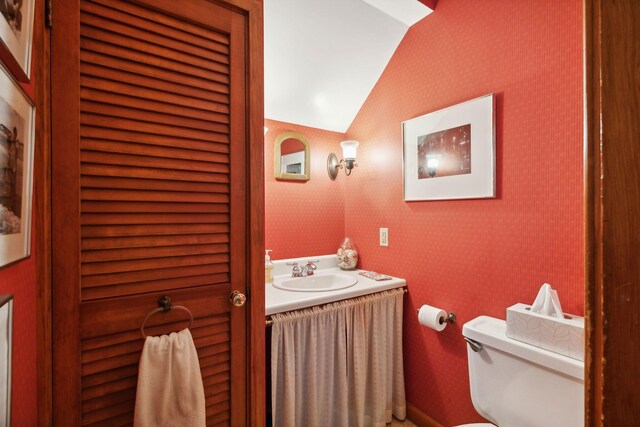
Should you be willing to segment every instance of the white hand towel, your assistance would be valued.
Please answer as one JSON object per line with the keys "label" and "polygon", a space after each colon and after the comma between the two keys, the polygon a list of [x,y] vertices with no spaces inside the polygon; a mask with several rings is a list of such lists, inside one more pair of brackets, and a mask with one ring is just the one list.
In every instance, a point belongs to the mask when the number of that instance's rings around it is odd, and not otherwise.
{"label": "white hand towel", "polygon": [[206,420],[204,388],[197,354],[191,333],[187,328],[177,333],[155,337],[148,336],[145,341],[140,361],[138,379],[134,421],[134,427],[206,427]]}
{"label": "white hand towel", "polygon": [[533,312],[553,317],[562,318],[564,317],[560,302],[557,293],[557,291],[552,289],[550,284],[546,283],[541,286],[541,287],[535,300],[531,307],[531,312]]}

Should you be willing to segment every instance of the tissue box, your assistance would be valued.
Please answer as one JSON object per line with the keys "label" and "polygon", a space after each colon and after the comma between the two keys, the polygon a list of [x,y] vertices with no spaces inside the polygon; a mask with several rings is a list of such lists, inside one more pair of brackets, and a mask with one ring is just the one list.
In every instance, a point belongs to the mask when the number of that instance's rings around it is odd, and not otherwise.
{"label": "tissue box", "polygon": [[530,306],[519,303],[508,308],[506,318],[506,333],[507,337],[514,339],[583,361],[584,357],[584,318],[566,314],[564,319],[557,318],[539,314],[530,311]]}

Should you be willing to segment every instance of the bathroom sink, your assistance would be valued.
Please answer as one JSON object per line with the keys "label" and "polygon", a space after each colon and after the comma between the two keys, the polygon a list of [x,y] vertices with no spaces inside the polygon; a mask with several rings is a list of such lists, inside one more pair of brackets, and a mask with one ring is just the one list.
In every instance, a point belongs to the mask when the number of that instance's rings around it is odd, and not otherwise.
{"label": "bathroom sink", "polygon": [[357,278],[346,274],[336,273],[328,274],[317,274],[305,277],[283,277],[274,279],[273,286],[282,290],[300,292],[321,292],[338,290],[347,288],[353,286],[358,282]]}

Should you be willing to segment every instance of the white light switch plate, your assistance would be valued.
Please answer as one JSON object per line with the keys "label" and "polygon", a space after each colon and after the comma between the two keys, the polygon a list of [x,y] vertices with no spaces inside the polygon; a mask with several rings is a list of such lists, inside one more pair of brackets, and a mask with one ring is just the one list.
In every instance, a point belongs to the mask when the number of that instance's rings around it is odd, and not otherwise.
{"label": "white light switch plate", "polygon": [[379,231],[379,242],[380,246],[388,246],[389,244],[388,237],[389,239],[388,232],[388,228],[380,228]]}

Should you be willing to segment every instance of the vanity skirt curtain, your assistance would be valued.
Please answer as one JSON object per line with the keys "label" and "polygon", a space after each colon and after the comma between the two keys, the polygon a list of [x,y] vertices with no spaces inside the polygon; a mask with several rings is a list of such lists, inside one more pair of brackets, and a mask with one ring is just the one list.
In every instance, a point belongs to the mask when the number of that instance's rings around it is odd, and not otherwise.
{"label": "vanity skirt curtain", "polygon": [[271,351],[272,401],[272,418],[274,427],[305,426],[383,426],[392,421],[392,415],[399,419],[404,419],[406,415],[402,347],[402,331],[403,289],[397,289],[334,303],[325,306],[273,315]]}

